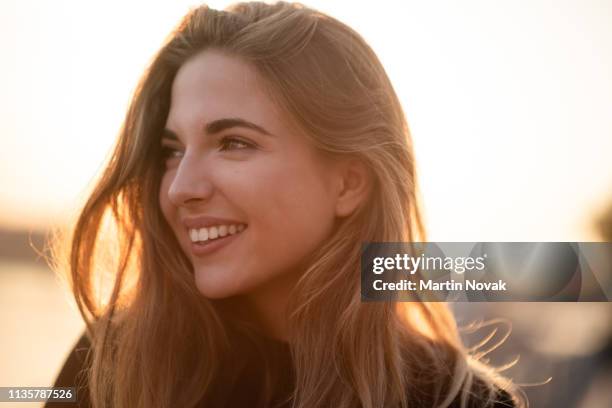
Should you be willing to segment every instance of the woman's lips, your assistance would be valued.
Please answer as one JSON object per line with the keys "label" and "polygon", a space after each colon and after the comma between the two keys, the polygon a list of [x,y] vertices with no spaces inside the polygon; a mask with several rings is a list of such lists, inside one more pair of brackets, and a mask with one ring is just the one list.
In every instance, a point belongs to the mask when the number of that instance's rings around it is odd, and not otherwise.
{"label": "woman's lips", "polygon": [[245,232],[248,228],[244,228],[243,230],[234,234],[207,240],[208,241],[191,242],[191,251],[194,256],[201,257],[211,254],[227,246],[233,242]]}

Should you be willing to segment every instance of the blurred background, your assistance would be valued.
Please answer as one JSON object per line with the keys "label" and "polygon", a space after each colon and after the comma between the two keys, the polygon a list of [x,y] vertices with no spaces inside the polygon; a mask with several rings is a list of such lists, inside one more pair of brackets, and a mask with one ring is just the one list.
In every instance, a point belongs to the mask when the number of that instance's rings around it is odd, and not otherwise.
{"label": "blurred background", "polygon": [[[400,1],[359,2],[311,0],[303,3],[321,10],[354,27],[377,52],[404,106],[414,141],[430,241],[612,241],[612,2],[601,0],[492,2],[471,0],[426,2]],[[0,237],[0,386],[50,386],[84,326],[70,295],[38,254],[51,228],[65,225],[82,203],[113,144],[137,80],[168,33],[196,1],[37,1],[1,0],[0,9]],[[458,321],[466,324],[476,319],[505,318],[514,326],[510,338],[491,354],[493,364],[503,364],[520,355],[520,361],[506,373],[518,383],[538,383],[553,377],[549,384],[525,388],[533,407],[608,407],[612,398],[612,308],[610,303],[454,304]],[[223,8],[229,1],[209,1],[213,8]],[[42,405],[21,403],[23,407]]]}

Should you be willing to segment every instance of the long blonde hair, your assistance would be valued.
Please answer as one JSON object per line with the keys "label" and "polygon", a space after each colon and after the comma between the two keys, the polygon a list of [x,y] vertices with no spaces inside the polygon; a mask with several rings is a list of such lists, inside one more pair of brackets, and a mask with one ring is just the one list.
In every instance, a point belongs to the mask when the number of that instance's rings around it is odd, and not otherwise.
{"label": "long blonde hair", "polygon": [[[161,175],[160,137],[168,114],[172,82],[179,68],[190,58],[205,49],[214,48],[247,61],[263,79],[270,97],[323,154],[357,157],[367,165],[374,181],[372,193],[358,211],[338,221],[331,238],[322,243],[299,279],[289,310],[290,344],[296,376],[293,407],[391,407],[446,406],[459,397],[465,406],[474,398],[491,401],[499,386],[518,398],[511,384],[469,355],[460,340],[454,318],[444,303],[361,303],[359,270],[361,242],[392,242],[426,240],[418,203],[414,155],[407,122],[391,83],[374,52],[355,31],[335,19],[297,3],[254,3],[239,3],[222,12],[203,6],[191,10],[167,39],[138,84],[110,160],[82,210],[70,236],[66,260],[69,280],[92,342],[89,387],[94,408],[192,407],[208,393],[221,369],[219,357],[229,352],[226,322],[217,307],[199,293],[194,285],[190,262],[182,252],[158,205]],[[96,274],[109,269],[113,278],[110,294],[104,300],[96,290]],[[104,257],[110,242],[116,250],[111,264]]]}

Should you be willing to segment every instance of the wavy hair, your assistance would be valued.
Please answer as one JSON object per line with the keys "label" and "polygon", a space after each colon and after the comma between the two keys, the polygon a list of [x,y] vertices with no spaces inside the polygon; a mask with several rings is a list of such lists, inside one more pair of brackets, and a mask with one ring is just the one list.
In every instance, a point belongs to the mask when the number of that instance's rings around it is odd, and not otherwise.
{"label": "wavy hair", "polygon": [[[522,403],[514,386],[468,352],[462,344],[454,318],[445,304],[421,302],[402,303],[390,302],[362,303],[360,299],[360,242],[411,242],[426,239],[420,213],[414,155],[408,125],[398,98],[378,58],[358,33],[334,18],[297,3],[252,3],[238,3],[221,12],[204,5],[190,10],[156,54],[136,88],[110,160],[93,189],[68,237],[64,267],[92,343],[89,385],[93,405],[97,408],[191,407],[207,395],[221,371],[221,356],[230,352],[226,319],[217,304],[201,296],[194,284],[190,263],[163,217],[158,201],[162,173],[160,140],[169,109],[172,83],[177,71],[190,58],[206,49],[216,49],[246,61],[260,76],[270,97],[323,154],[355,157],[367,164],[374,185],[365,203],[351,215],[338,220],[331,236],[319,247],[297,282],[289,309],[290,347],[297,379],[292,397],[293,407],[388,407],[447,406],[458,398],[465,407],[474,401],[491,402],[500,387],[512,395],[518,405]],[[112,283],[106,296],[101,295],[96,282],[104,275]]]}

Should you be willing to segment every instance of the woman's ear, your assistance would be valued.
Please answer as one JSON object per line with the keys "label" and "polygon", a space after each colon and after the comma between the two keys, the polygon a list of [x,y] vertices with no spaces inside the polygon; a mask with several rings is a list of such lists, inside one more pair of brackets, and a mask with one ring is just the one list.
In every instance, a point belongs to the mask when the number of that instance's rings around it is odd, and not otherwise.
{"label": "woman's ear", "polygon": [[372,182],[370,173],[367,167],[363,161],[355,158],[351,158],[339,163],[339,186],[336,204],[336,215],[339,217],[345,217],[349,215],[359,207],[362,203],[366,201],[370,193],[372,186]]}

